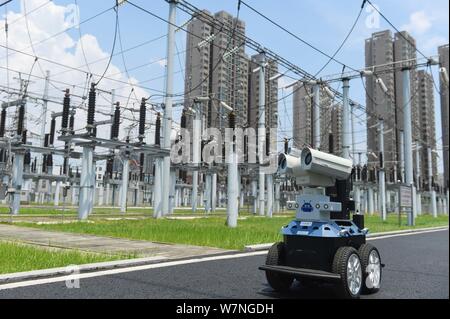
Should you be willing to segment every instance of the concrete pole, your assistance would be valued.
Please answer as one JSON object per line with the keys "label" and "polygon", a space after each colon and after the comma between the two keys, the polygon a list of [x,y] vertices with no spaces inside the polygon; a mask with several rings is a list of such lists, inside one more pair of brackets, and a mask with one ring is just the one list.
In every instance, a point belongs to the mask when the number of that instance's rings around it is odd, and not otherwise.
{"label": "concrete pole", "polygon": [[[264,143],[266,137],[265,126],[265,103],[266,99],[265,88],[265,55],[261,54],[260,64],[259,71],[259,101],[258,124],[258,141],[260,160],[260,165],[263,164],[261,161],[263,157]],[[264,217],[265,213],[265,175],[260,166],[259,177],[259,215]]]}
{"label": "concrete pole", "polygon": [[234,150],[232,150],[230,156],[228,164],[228,172],[227,195],[227,226],[232,228],[237,227],[238,207],[238,203],[239,191],[236,186],[238,183],[238,164],[237,155]]}
{"label": "concrete pole", "polygon": [[59,206],[60,189],[61,183],[60,181],[56,181],[56,184],[54,198],[54,206]]}
{"label": "concrete pole", "polygon": [[384,157],[384,122],[381,118],[379,121],[379,141],[380,159],[379,182],[379,208],[381,216],[383,221],[386,221],[387,216],[386,205],[386,195],[385,180]]}
{"label": "concrete pole", "polygon": [[273,176],[272,174],[268,174],[267,177],[267,217],[271,218],[273,215],[273,186],[274,188],[273,181]]}
{"label": "concrete pole", "polygon": [[163,216],[162,211],[162,189],[161,185],[162,181],[162,169],[163,161],[160,157],[155,160],[155,173],[153,187],[153,217],[156,218],[160,218]]}
{"label": "concrete pole", "polygon": [[20,200],[23,181],[24,153],[15,153],[15,156],[13,164],[12,185],[14,192],[10,201],[10,207],[12,215],[18,215],[20,208]]}
{"label": "concrete pole", "polygon": [[106,192],[105,201],[105,205],[108,206],[110,202],[110,184],[108,181],[106,184]]}
{"label": "concrete pole", "polygon": [[428,147],[427,151],[428,159],[428,179],[430,195],[430,205],[432,216],[436,218],[437,216],[436,196],[436,192],[433,185],[433,181],[432,162],[432,151],[431,147]]}
{"label": "concrete pole", "polygon": [[175,206],[176,206],[175,201],[176,180],[176,171],[172,169],[171,168],[170,177],[170,185],[169,204],[169,214],[173,214]]}
{"label": "concrete pole", "polygon": [[90,175],[91,183],[92,187],[92,191],[90,192],[89,211],[89,215],[92,214],[95,203],[96,195],[96,169],[95,171],[96,166],[96,162],[93,161],[91,164]]}
{"label": "concrete pole", "polygon": [[416,163],[415,161],[416,167],[416,209],[417,215],[421,215],[422,213],[421,191],[420,186],[421,167],[420,166],[420,147],[418,141],[416,141],[415,157]]}
{"label": "concrete pole", "polygon": [[123,156],[122,175],[121,191],[120,200],[120,212],[124,214],[127,210],[127,201],[128,189],[129,169],[129,160],[128,156],[125,156],[124,158]]}
{"label": "concrete pole", "polygon": [[[405,182],[404,168],[404,155],[405,151],[404,144],[404,131],[402,130],[400,130],[400,148],[399,159],[401,180],[401,184]],[[397,178],[397,176],[394,177]],[[396,179],[395,182],[397,182]]]}
{"label": "concrete pole", "polygon": [[[199,103],[195,103],[195,117],[193,123],[193,137],[192,141],[193,145],[193,163],[195,167],[200,166],[201,146],[201,118],[200,107]],[[198,198],[198,190],[199,182],[198,184],[199,177],[199,173],[197,169],[192,172],[192,197],[191,201],[192,207],[192,212],[195,213],[197,209],[198,203],[197,204]]]}
{"label": "concrete pole", "polygon": [[313,144],[315,149],[320,150],[321,144],[320,146],[321,140],[321,127],[320,106],[320,84],[316,83],[313,87],[313,103],[314,101],[313,110]]}
{"label": "concrete pole", "polygon": [[354,112],[353,105],[350,105],[351,119],[351,136],[352,150],[351,154],[352,154],[353,165],[355,165],[356,167],[357,161],[356,163],[356,159],[355,140],[355,133],[354,122],[355,124],[354,116]]}
{"label": "concrete pole", "polygon": [[443,215],[443,208],[442,201],[440,196],[438,196],[436,200],[437,200],[437,214],[439,214]]}
{"label": "concrete pole", "polygon": [[257,181],[256,180],[252,180],[251,185],[252,189],[253,205],[252,209],[252,213],[255,214],[257,213],[258,203]]}
{"label": "concrete pole", "polygon": [[71,187],[71,202],[72,206],[75,206],[77,201],[76,202],[77,196],[77,184],[75,183],[73,183]]}
{"label": "concrete pole", "polygon": [[367,193],[368,199],[368,213],[371,215],[375,214],[374,213],[374,194],[373,187],[369,185]]}
{"label": "concrete pole", "polygon": [[380,211],[379,206],[380,208],[379,203],[378,192],[374,190],[374,210],[375,212],[379,212]]}
{"label": "concrete pole", "polygon": [[[405,183],[409,186],[411,186],[411,191],[414,200],[415,197],[415,188],[413,182],[413,172],[412,149],[412,131],[411,108],[411,96],[410,73],[410,69],[405,67],[402,71],[403,81],[403,98],[406,103],[403,107],[404,140],[405,150],[404,156],[405,162]],[[409,227],[415,225],[416,208],[413,204],[412,210],[412,214],[409,214],[408,223]]]}
{"label": "concrete pole", "polygon": [[344,79],[343,82],[343,136],[342,143],[343,157],[347,159],[350,159],[350,141],[351,135],[349,123],[350,110],[349,99],[349,79]]}
{"label": "concrete pole", "polygon": [[213,173],[212,176],[211,197],[211,211],[214,212],[216,211],[217,199],[217,193],[216,195],[217,189],[217,173]]}
{"label": "concrete pole", "polygon": [[101,183],[99,188],[98,205],[99,206],[103,206],[104,202],[104,196],[105,192],[104,189],[104,185],[105,184]]}
{"label": "concrete pole", "polygon": [[[176,7],[178,0],[169,0],[169,9],[167,45],[167,56],[166,79],[165,88],[166,86],[166,92],[163,127],[163,148],[170,149],[171,145],[171,141],[170,139],[172,127],[172,104],[173,86],[174,64],[175,42],[176,11]],[[171,164],[170,160],[170,156],[166,156],[163,161],[162,182],[162,207],[163,215],[167,215],[169,212],[170,176],[170,168]]]}
{"label": "concrete pole", "polygon": [[447,210],[449,210],[448,201],[448,192],[447,190],[446,195],[443,199],[444,213],[446,215],[448,215],[449,211]]}
{"label": "concrete pole", "polygon": [[91,166],[93,158],[93,149],[89,147],[83,147],[82,167],[81,171],[80,184],[79,197],[79,201],[78,216],[79,220],[84,220],[88,218],[90,205],[90,192],[92,192],[91,177],[91,172],[92,166]]}
{"label": "concrete pole", "polygon": [[205,204],[204,209],[205,207],[205,213],[210,213],[211,211],[211,197],[212,195],[211,190],[212,182],[211,178],[211,174],[207,173],[206,175],[205,190]]}
{"label": "concrete pole", "polygon": [[280,213],[280,183],[276,182],[278,183],[275,183],[275,200],[274,209],[274,213]]}

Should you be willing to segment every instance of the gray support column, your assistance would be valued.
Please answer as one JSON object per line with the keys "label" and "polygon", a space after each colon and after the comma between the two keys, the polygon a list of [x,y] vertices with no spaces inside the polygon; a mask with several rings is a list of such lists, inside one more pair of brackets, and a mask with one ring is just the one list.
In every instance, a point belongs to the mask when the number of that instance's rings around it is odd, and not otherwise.
{"label": "gray support column", "polygon": [[[405,182],[404,165],[404,154],[405,150],[404,145],[404,134],[403,130],[400,130],[400,151],[399,155],[400,167],[401,183],[403,183]],[[397,178],[396,176],[395,178]],[[395,182],[397,182],[396,180]]]}
{"label": "gray support column", "polygon": [[162,189],[161,185],[162,181],[162,171],[163,161],[160,157],[155,160],[155,173],[153,187],[153,217],[156,218],[160,218],[163,216],[162,211]]}
{"label": "gray support column", "polygon": [[176,182],[176,170],[171,169],[170,176],[170,185],[169,204],[169,214],[173,214],[175,206],[176,206],[175,201]]}
{"label": "gray support column", "polygon": [[384,157],[384,121],[380,118],[379,125],[379,148],[380,152],[379,156],[380,156],[379,183],[379,189],[378,193],[379,201],[379,210],[383,221],[386,221],[387,216],[386,205],[386,193],[385,180]]}
{"label": "gray support column", "polygon": [[[163,130],[163,147],[166,149],[170,149],[171,145],[171,141],[170,139],[172,127],[172,104],[173,86],[174,64],[175,42],[176,11],[176,7],[178,0],[169,0],[169,9],[167,45],[167,56],[166,77],[166,81],[165,85],[166,89],[166,93],[164,113]],[[170,156],[166,156],[163,161],[162,180],[162,207],[163,215],[169,214],[170,175],[170,168],[171,164],[170,160]]]}
{"label": "gray support column", "polygon": [[128,188],[129,168],[129,160],[128,156],[124,156],[126,157],[123,157],[122,176],[121,190],[120,201],[120,212],[122,213],[126,213],[127,209],[127,202]]}
{"label": "gray support column", "polygon": [[83,147],[83,152],[81,174],[80,180],[79,201],[78,216],[79,220],[84,220],[88,218],[90,205],[90,193],[92,192],[91,179],[91,174],[93,155],[93,149],[89,147]]}
{"label": "gray support column", "polygon": [[318,150],[320,149],[321,145],[320,146],[321,140],[321,128],[320,107],[320,84],[316,83],[313,87],[313,100],[314,104],[313,109],[313,140],[314,148]]}
{"label": "gray support column", "polygon": [[[265,124],[265,105],[266,101],[265,86],[265,56],[263,53],[259,62],[260,63],[259,72],[259,89],[258,122],[258,149],[260,165],[263,164],[262,159],[264,156],[264,142],[266,137]],[[264,217],[265,213],[265,175],[260,166],[259,175],[259,215]]]}
{"label": "gray support column", "polygon": [[[192,152],[193,156],[193,163],[196,167],[200,166],[201,150],[201,119],[200,106],[197,102],[195,105],[195,118],[193,122],[193,135],[192,144],[193,150]],[[191,202],[192,206],[192,212],[195,213],[198,205],[197,200],[198,202],[199,172],[196,170],[192,172],[192,187],[193,185]]]}
{"label": "gray support column", "polygon": [[343,113],[342,117],[343,125],[343,134],[342,145],[343,157],[347,159],[350,159],[350,140],[351,136],[349,118],[350,114],[349,95],[349,79],[344,79],[343,82]]}
{"label": "gray support column", "polygon": [[213,173],[212,176],[212,182],[211,193],[212,191],[211,198],[211,208],[212,212],[214,212],[216,211],[217,201],[217,193],[216,195],[217,189],[217,173]]}
{"label": "gray support column", "polygon": [[[410,76],[410,72],[409,68],[405,68],[402,70],[403,82],[403,100],[407,102],[403,107],[404,140],[405,150],[404,156],[405,162],[405,183],[409,186],[411,186],[411,190],[414,198],[415,192],[415,188],[413,182],[413,171],[412,148],[412,131],[411,108],[411,93]],[[411,226],[415,224],[416,208],[413,204],[412,210],[412,214],[409,214],[408,223]]]}
{"label": "gray support column", "polygon": [[232,228],[237,227],[238,207],[238,202],[239,192],[236,186],[238,182],[238,165],[237,154],[232,149],[230,156],[228,164],[228,172],[227,195],[227,226]]}
{"label": "gray support column", "polygon": [[420,162],[420,148],[421,148],[418,141],[416,141],[415,146],[416,146],[415,153],[416,174],[416,211],[417,215],[421,215],[422,213],[421,189],[420,186],[421,167]]}
{"label": "gray support column", "polygon": [[205,213],[210,213],[211,211],[211,195],[212,197],[211,187],[212,185],[211,174],[207,173],[205,179],[206,179],[205,186],[205,203],[204,207],[205,209]]}
{"label": "gray support column", "polygon": [[54,206],[59,206],[60,190],[61,183],[60,181],[56,181],[55,191],[54,198]]}
{"label": "gray support column", "polygon": [[91,183],[92,189],[90,193],[89,192],[90,197],[89,204],[89,215],[92,214],[94,208],[96,196],[96,172],[95,167],[96,169],[96,164],[93,160],[90,165],[91,165],[90,174]]}
{"label": "gray support column", "polygon": [[433,183],[432,161],[432,151],[431,147],[428,147],[427,151],[428,159],[428,179],[430,195],[430,205],[432,216],[436,218],[437,216],[436,194]]}
{"label": "gray support column", "polygon": [[253,205],[252,210],[253,214],[255,214],[257,213],[258,203],[257,181],[256,180],[252,180],[251,185],[252,189]]}
{"label": "gray support column", "polygon": [[20,208],[20,200],[23,181],[24,153],[14,153],[15,156],[13,164],[12,181],[12,185],[14,192],[10,201],[10,209],[12,215],[18,215]]}
{"label": "gray support column", "polygon": [[373,187],[369,185],[367,193],[368,199],[368,213],[371,215],[373,215],[375,210],[374,203],[374,194]]}
{"label": "gray support column", "polygon": [[277,182],[275,184],[275,196],[274,209],[274,213],[280,213],[280,184],[281,183]]}
{"label": "gray support column", "polygon": [[270,219],[273,215],[273,186],[274,188],[273,181],[273,176],[272,174],[268,174],[267,177],[267,217],[270,217]]}

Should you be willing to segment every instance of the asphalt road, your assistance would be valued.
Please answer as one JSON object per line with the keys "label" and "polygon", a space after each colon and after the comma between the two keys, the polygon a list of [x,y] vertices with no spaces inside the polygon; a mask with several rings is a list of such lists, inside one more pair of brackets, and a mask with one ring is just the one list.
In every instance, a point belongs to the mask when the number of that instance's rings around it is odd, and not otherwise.
{"label": "asphalt road", "polygon": [[[258,266],[264,263],[265,255],[261,255],[204,262],[122,273],[111,275],[82,279],[79,289],[68,289],[63,282],[0,290],[0,298],[152,298],[178,298],[182,299],[199,298],[335,298],[334,291],[331,286],[323,285],[313,289],[307,289],[297,282],[289,294],[281,295],[274,292],[267,284],[264,273],[258,270]],[[449,231],[445,230],[436,232],[371,240],[372,244],[376,245],[386,266],[383,270],[382,288],[377,294],[361,297],[366,298],[449,298]]]}

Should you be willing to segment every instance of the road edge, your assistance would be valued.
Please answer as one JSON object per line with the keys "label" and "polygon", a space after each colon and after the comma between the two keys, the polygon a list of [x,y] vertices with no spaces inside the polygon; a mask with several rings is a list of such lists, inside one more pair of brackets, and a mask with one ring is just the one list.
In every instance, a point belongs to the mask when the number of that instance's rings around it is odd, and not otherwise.
{"label": "road edge", "polygon": [[[448,229],[449,227],[448,225],[446,226],[429,227],[423,228],[411,229],[394,231],[374,233],[370,233],[365,237],[370,238],[383,238],[381,237],[396,235],[413,233],[426,231],[441,230]],[[248,245],[244,247],[244,251],[248,252],[257,251],[267,250],[275,243],[263,243],[265,244]]]}
{"label": "road edge", "polygon": [[[4,284],[31,280],[51,277],[69,275],[74,274],[74,270],[78,273],[84,273],[119,268],[123,268],[161,263],[171,261],[176,261],[188,259],[191,259],[192,257],[173,259],[162,257],[145,257],[143,258],[139,258],[113,261],[87,264],[46,269],[15,273],[5,274],[0,275],[0,285]],[[274,243],[267,243],[265,244],[249,245],[245,246],[243,251],[228,251],[224,253],[212,254],[195,256],[195,258],[200,258],[213,256],[229,255],[252,252],[263,251],[268,250]],[[438,227],[434,227],[396,231],[369,234],[367,237],[372,238],[379,238],[387,236],[397,235],[427,231],[432,231],[448,229],[450,226],[440,226]]]}

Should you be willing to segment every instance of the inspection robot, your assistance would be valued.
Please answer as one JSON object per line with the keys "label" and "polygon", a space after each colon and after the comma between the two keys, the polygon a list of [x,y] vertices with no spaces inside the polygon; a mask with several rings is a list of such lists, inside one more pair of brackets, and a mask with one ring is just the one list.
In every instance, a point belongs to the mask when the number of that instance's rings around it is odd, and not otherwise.
{"label": "inspection robot", "polygon": [[374,293],[380,289],[382,266],[379,251],[373,245],[366,243],[367,228],[364,228],[364,215],[354,213],[354,203],[350,198],[352,167],[353,161],[305,147],[302,151],[293,150],[288,154],[280,154],[278,160],[279,173],[296,179],[296,183],[304,188],[302,193],[296,196],[295,206],[297,218],[282,228],[283,242],[275,243],[269,250],[265,265],[258,268],[265,271],[268,283],[275,291],[284,292],[289,290],[295,279],[307,288],[322,281],[335,283],[339,296],[352,299],[359,298],[361,293]]}

